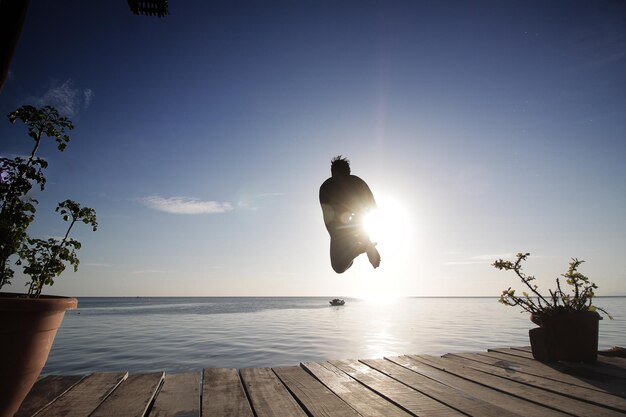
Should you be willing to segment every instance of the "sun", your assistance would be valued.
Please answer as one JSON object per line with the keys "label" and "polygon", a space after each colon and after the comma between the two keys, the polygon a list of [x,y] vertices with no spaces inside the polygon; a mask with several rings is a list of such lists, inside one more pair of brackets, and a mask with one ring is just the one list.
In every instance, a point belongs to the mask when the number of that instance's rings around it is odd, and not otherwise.
{"label": "sun", "polygon": [[369,212],[363,219],[363,226],[371,241],[385,247],[386,251],[406,251],[409,247],[411,243],[411,218],[405,209],[403,204],[392,198],[382,195],[377,197],[377,209]]}

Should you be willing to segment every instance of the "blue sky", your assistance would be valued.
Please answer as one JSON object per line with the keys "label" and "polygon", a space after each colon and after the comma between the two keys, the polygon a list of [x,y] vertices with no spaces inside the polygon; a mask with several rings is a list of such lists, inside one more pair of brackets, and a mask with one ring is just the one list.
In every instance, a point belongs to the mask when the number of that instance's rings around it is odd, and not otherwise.
{"label": "blue sky", "polygon": [[[50,163],[48,182],[31,235],[58,236],[64,226],[52,213],[57,202],[69,197],[97,210],[100,226],[96,234],[83,227],[74,234],[83,243],[79,272],[67,271],[47,293],[81,295],[314,295],[372,296],[379,295],[496,295],[509,286],[520,287],[513,276],[490,267],[490,262],[523,250],[532,253],[526,267],[546,289],[574,257],[588,261],[581,270],[599,285],[599,295],[626,295],[626,273],[620,263],[626,250],[626,5],[619,2],[302,2],[264,3],[170,1],[170,15],[162,19],[132,15],[125,3],[32,2],[0,101],[2,115],[26,103],[57,106],[76,123],[67,151],[59,155],[50,143],[40,152]],[[367,181],[387,214],[387,233],[378,241],[383,264],[375,271],[362,256],[346,274],[336,275],[330,267],[327,236],[318,201],[318,187],[330,174],[330,159],[340,153],[351,159],[353,172]],[[22,126],[7,123],[0,123],[2,155],[24,154],[30,145]],[[20,291],[23,281],[15,279],[11,289]]]}

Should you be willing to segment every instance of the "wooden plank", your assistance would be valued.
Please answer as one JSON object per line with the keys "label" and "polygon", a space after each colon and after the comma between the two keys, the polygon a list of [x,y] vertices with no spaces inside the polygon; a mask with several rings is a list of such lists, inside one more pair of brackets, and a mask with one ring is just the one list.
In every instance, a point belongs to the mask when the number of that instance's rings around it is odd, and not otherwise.
{"label": "wooden plank", "polygon": [[417,360],[445,371],[507,393],[539,404],[543,404],[554,409],[577,416],[591,416],[595,417],[606,416],[614,416],[623,415],[623,413],[598,406],[550,392],[546,392],[541,389],[474,370],[470,368],[464,367],[448,359],[423,355],[421,356],[410,356]]}
{"label": "wooden plank", "polygon": [[327,364],[323,364],[309,362],[301,364],[328,388],[332,391],[364,417],[405,417],[411,415],[390,402],[376,394],[340,370]]}
{"label": "wooden plank", "polygon": [[521,358],[517,359],[507,355],[492,352],[479,354],[473,353],[463,353],[447,354],[443,357],[458,356],[481,363],[498,367],[507,370],[538,376],[550,380],[554,380],[585,388],[622,396],[626,396],[626,384],[620,384],[611,379],[609,380],[595,380],[577,376],[573,376],[558,370],[546,364],[533,360],[529,360]]}
{"label": "wooden plank", "polygon": [[[609,351],[598,351],[598,361],[603,362],[607,358],[622,359],[625,361],[617,361],[621,366],[622,364],[626,365],[626,357],[620,357],[619,351],[624,348],[616,348],[617,355],[615,356]],[[522,346],[520,347],[509,347],[510,351],[506,353],[513,354],[518,354],[521,352],[524,357],[535,359],[532,355],[532,350],[531,346]],[[493,349],[497,351],[503,350],[506,348]]]}
{"label": "wooden plank", "polygon": [[236,369],[228,368],[205,368],[203,372],[202,401],[202,417],[253,417],[253,414]]}
{"label": "wooden plank", "polygon": [[143,417],[146,413],[154,398],[164,378],[164,372],[132,375],[117,388],[89,417]]}
{"label": "wooden plank", "polygon": [[582,381],[586,381],[615,395],[625,396],[626,388],[626,380],[602,372],[598,367],[592,366],[582,367],[567,363],[545,363],[530,359],[510,355],[497,352],[480,353],[480,355],[498,359],[531,366],[540,367],[547,372],[547,369],[552,369],[553,373],[557,372],[563,375],[568,375],[574,378],[578,378]]}
{"label": "wooden plank", "polygon": [[532,352],[532,350],[531,346],[523,346],[519,347],[510,347],[510,349],[519,350],[527,352]]}
{"label": "wooden plank", "polygon": [[[598,362],[617,366],[621,368],[626,368],[626,358],[617,356],[611,356],[610,352],[602,351],[598,351],[598,359],[597,357]],[[532,358],[532,350],[530,346],[523,346],[521,347],[510,347],[511,351],[520,351],[531,355],[530,357]]]}
{"label": "wooden plank", "polygon": [[200,373],[194,371],[193,373],[167,374],[149,415],[151,417],[169,417],[173,416],[180,417],[200,417]]}
{"label": "wooden plank", "polygon": [[626,412],[626,399],[602,392],[581,387],[558,381],[545,379],[540,377],[504,369],[481,363],[455,355],[446,355],[445,358],[456,362],[463,366],[479,371],[536,387],[541,389],[584,401],[594,404]]}
{"label": "wooden plank", "polygon": [[[612,376],[617,378],[626,379],[626,369],[609,364],[604,363],[601,358],[601,361],[591,364],[567,362],[557,362],[557,364],[562,364],[566,366],[570,369],[582,370],[583,371],[598,373],[605,375]],[[514,356],[519,356],[528,359],[534,360],[531,353],[514,349],[489,349],[488,352],[495,352],[508,354]]]}
{"label": "wooden plank", "polygon": [[87,417],[128,377],[128,373],[96,373],[86,377],[70,390],[56,400],[37,415],[37,417]]}
{"label": "wooden plank", "polygon": [[85,377],[84,375],[73,375],[67,376],[51,375],[39,379],[34,385],[21,405],[14,417],[30,417],[40,411],[69,390]]}
{"label": "wooden plank", "polygon": [[378,371],[360,362],[352,360],[341,360],[339,361],[330,361],[331,364],[369,388],[406,411],[418,416],[425,415],[436,417],[456,417],[465,416],[460,412],[406,385],[401,383]]}
{"label": "wooden plank", "polygon": [[626,358],[626,348],[617,346],[615,346],[607,350],[598,351],[598,354],[604,356],[617,357]]}
{"label": "wooden plank", "polygon": [[496,352],[505,353],[513,356],[517,356],[529,359],[534,359],[530,350],[515,348],[501,347],[503,348],[493,348],[487,349],[487,352]]}
{"label": "wooden plank", "polygon": [[604,363],[601,361],[594,363],[584,363],[562,362],[558,362],[561,364],[570,372],[583,375],[588,374],[593,374],[600,375],[598,378],[604,379],[608,376],[621,381],[622,383],[626,383],[626,369],[612,364]]}
{"label": "wooden plank", "polygon": [[[499,351],[503,353],[507,353],[513,355],[519,355],[531,359],[535,359],[532,355],[532,348],[529,346],[524,346],[520,347],[511,347],[507,349],[504,348],[494,349],[494,351]],[[616,364],[621,367],[626,366],[626,359],[624,358],[615,357],[616,361],[609,360],[608,362],[604,360],[612,356],[604,356],[611,354],[608,352],[598,351],[598,362]]]}
{"label": "wooden plank", "polygon": [[[418,361],[408,356],[401,356],[397,357],[386,357],[387,360],[401,367],[417,373],[432,380],[446,385],[454,389],[461,391],[495,405],[501,406],[503,405],[519,414],[523,416],[560,417],[570,416],[569,415],[546,407],[540,404],[533,403],[463,378],[457,376]],[[389,368],[390,375],[396,378],[402,378],[405,372],[397,369]]]}
{"label": "wooden plank", "polygon": [[361,360],[361,362],[430,397],[460,411],[469,416],[483,416],[506,417],[521,416],[509,410],[495,405],[480,399],[481,391],[477,386],[470,392],[452,387],[432,379],[385,359],[377,359],[375,360]]}
{"label": "wooden plank", "polygon": [[307,415],[298,404],[278,378],[270,368],[247,368],[240,371],[241,377],[256,417],[270,417],[274,416],[289,417],[307,417]]}
{"label": "wooden plank", "polygon": [[626,369],[626,358],[624,358],[616,356],[610,356],[598,355],[598,362],[604,364],[618,367],[622,369]]}
{"label": "wooden plank", "polygon": [[358,413],[320,382],[302,368],[297,366],[291,367],[273,368],[274,373],[276,374],[291,393],[312,417],[359,417]]}

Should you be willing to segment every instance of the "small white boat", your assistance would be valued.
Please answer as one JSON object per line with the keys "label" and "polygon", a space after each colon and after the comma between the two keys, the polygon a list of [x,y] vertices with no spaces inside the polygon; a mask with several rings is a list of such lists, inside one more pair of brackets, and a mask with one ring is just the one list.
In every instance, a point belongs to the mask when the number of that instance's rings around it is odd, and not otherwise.
{"label": "small white boat", "polygon": [[334,299],[330,301],[329,302],[331,306],[343,306],[345,303],[346,302],[342,299]]}

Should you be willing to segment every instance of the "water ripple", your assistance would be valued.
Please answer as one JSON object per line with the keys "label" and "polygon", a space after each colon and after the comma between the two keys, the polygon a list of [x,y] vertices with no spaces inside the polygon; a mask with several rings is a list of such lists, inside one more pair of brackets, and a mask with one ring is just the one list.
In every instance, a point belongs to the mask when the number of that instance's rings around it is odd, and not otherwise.
{"label": "water ripple", "polygon": [[[330,307],[326,298],[88,298],[79,300],[79,309],[67,313],[44,370],[44,374],[60,373],[64,374],[127,370],[131,372],[161,371],[176,372],[198,370],[204,367],[233,367],[292,366],[301,362],[351,358],[369,358],[405,354],[443,354],[448,352],[479,351],[498,346],[528,345],[528,330],[533,326],[525,315],[499,304],[495,298],[406,298],[384,303],[348,299],[345,307]],[[616,320],[602,320],[600,330],[600,349],[625,344],[626,336],[626,297],[598,298],[598,303],[612,313]]]}

